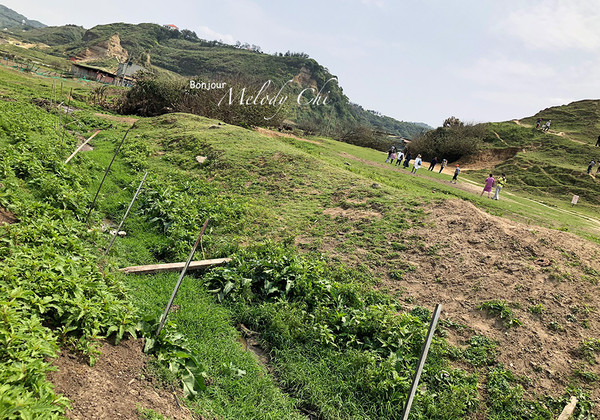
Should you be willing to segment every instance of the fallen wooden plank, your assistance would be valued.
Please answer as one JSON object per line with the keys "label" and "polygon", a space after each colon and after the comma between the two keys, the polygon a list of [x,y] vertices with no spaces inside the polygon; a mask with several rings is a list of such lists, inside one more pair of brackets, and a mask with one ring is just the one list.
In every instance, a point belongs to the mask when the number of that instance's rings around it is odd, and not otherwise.
{"label": "fallen wooden plank", "polygon": [[[181,271],[185,265],[185,262],[178,262],[176,263],[172,263],[137,266],[133,266],[119,269],[126,274],[142,274],[159,272],[170,271]],[[231,258],[220,258],[218,259],[213,259],[197,261],[192,261],[188,267],[188,271],[201,269],[217,265],[221,265],[231,261]]]}
{"label": "fallen wooden plank", "polygon": [[558,420],[566,420],[571,418],[578,400],[575,396],[571,396],[571,398],[569,404],[567,404],[558,418]]}

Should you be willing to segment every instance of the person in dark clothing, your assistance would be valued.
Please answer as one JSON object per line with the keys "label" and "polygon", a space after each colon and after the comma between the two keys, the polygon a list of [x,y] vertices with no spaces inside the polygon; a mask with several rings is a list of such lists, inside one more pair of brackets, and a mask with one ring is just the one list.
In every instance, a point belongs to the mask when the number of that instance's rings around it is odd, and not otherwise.
{"label": "person in dark clothing", "polygon": [[589,164],[587,170],[587,174],[590,174],[592,170],[593,166],[595,166],[596,162],[592,159]]}
{"label": "person in dark clothing", "polygon": [[596,146],[600,147],[600,137],[599,135],[596,143],[595,146]]}
{"label": "person in dark clothing", "polygon": [[403,166],[404,168],[408,168],[409,167],[409,163],[412,158],[412,157],[410,153],[411,152],[407,152],[404,162]]}
{"label": "person in dark clothing", "polygon": [[396,150],[395,146],[391,146],[388,152],[387,159],[386,157],[385,163],[387,163],[391,160],[392,154],[396,152]]}
{"label": "person in dark clothing", "polygon": [[436,157],[435,157],[431,160],[430,164],[429,171],[433,171],[434,169],[434,168],[438,162],[438,158]]}

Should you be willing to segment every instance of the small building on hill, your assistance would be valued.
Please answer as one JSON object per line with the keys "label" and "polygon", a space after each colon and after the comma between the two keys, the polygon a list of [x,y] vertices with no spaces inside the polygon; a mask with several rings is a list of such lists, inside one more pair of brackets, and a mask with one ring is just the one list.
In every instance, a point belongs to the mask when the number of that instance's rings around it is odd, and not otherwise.
{"label": "small building on hill", "polygon": [[70,72],[77,77],[89,80],[97,81],[103,83],[129,87],[133,85],[135,81],[135,73],[141,70],[146,70],[141,66],[129,63],[119,64],[116,74],[101,68],[74,62],[72,60]]}
{"label": "small building on hill", "polygon": [[116,73],[117,77],[124,78],[133,78],[134,75],[139,71],[143,71],[146,69],[145,68],[136,64],[130,63],[121,63],[119,65]]}
{"label": "small building on hill", "polygon": [[117,78],[116,74],[110,72],[104,69],[79,63],[71,62],[70,72],[77,77],[109,84],[114,84]]}

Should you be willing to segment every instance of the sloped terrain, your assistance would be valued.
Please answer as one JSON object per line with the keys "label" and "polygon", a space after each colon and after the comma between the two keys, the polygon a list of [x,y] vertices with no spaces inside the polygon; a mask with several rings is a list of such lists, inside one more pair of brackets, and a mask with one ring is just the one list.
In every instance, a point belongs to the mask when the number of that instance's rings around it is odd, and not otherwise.
{"label": "sloped terrain", "polygon": [[[28,286],[23,296],[14,296],[2,305],[30,305],[14,313],[13,327],[30,322],[55,345],[35,360],[54,356],[58,345],[77,348],[89,357],[91,338],[134,327],[134,316],[152,317],[163,310],[178,274],[129,277],[115,270],[119,266],[184,261],[206,217],[212,220],[196,257],[234,257],[230,265],[184,279],[172,318],[177,335],[189,338],[207,386],[186,404],[200,416],[223,418],[399,418],[434,304],[443,303],[444,311],[413,410],[415,418],[555,418],[571,395],[580,397],[577,416],[592,419],[598,404],[598,293],[597,232],[588,232],[574,208],[566,214],[521,198],[513,187],[510,200],[493,201],[449,183],[450,176],[421,170],[416,176],[384,163],[385,154],[319,137],[306,139],[244,129],[186,113],[134,120],[107,116],[85,101],[90,87],[74,80],[73,112],[67,115],[43,105],[52,93],[51,81],[2,69],[0,89],[7,100],[1,102],[0,161],[3,175],[0,205],[19,221],[2,227],[0,247],[3,291]],[[102,227],[120,220],[145,170],[151,174],[111,254],[102,256],[111,235]],[[127,136],[100,194],[89,225],[83,222],[106,168],[128,128]],[[271,355],[269,370],[238,342],[245,334]],[[87,138],[97,129],[103,130],[92,142],[93,150],[80,154],[67,165],[64,161],[82,136]],[[55,127],[57,114],[73,128],[62,139]],[[46,406],[58,413],[65,402],[49,393]],[[22,385],[15,377],[3,378],[13,391]],[[119,375],[117,365],[107,364],[108,378]],[[74,296],[68,294],[85,280],[87,289]],[[48,367],[44,364],[34,383],[41,384]],[[0,353],[7,367],[15,365],[12,356]],[[82,366],[68,366],[62,382]],[[539,225],[577,232],[578,236]],[[82,389],[72,380],[74,395]],[[82,323],[75,334],[67,328]],[[114,316],[105,320],[106,306]],[[37,254],[35,270],[29,268]]]}

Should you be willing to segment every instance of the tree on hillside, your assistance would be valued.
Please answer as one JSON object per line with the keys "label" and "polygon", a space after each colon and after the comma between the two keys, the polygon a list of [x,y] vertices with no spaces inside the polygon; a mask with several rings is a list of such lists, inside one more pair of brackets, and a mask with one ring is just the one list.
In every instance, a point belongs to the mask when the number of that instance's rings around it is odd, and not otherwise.
{"label": "tree on hillside", "polygon": [[440,158],[445,158],[451,162],[457,160],[462,157],[472,155],[480,150],[483,140],[487,132],[485,124],[466,124],[454,117],[450,117],[444,121],[443,126],[420,135],[413,140],[410,146],[411,152],[416,153],[420,153],[427,160],[436,156]]}
{"label": "tree on hillside", "polygon": [[453,116],[449,117],[450,118],[445,119],[442,125],[445,128],[460,127],[464,126],[464,123],[457,118]]}

